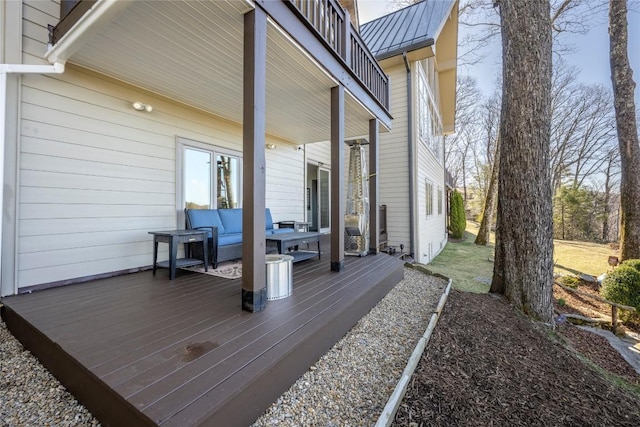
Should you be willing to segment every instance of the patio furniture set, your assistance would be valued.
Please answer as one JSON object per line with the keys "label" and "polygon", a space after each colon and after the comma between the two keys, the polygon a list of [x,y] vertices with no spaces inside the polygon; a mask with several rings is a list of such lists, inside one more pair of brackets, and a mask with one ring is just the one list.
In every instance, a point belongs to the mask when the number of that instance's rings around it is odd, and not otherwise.
{"label": "patio furniture set", "polygon": [[[154,231],[148,232],[154,236],[154,252],[153,269],[154,275],[157,267],[170,268],[170,279],[174,280],[176,268],[193,266],[203,264],[206,272],[209,262],[215,270],[219,262],[242,258],[242,208],[236,209],[185,209],[186,230],[174,230]],[[273,222],[270,209],[265,208],[265,232],[267,245],[276,249],[278,254],[291,256],[294,263],[306,260],[316,256],[321,257],[320,244],[321,233],[307,231],[309,223],[294,221]],[[158,243],[168,243],[170,259],[166,261],[157,262]],[[317,243],[317,251],[297,250],[302,244]],[[176,254],[180,243],[185,243],[185,257],[178,259]]]}

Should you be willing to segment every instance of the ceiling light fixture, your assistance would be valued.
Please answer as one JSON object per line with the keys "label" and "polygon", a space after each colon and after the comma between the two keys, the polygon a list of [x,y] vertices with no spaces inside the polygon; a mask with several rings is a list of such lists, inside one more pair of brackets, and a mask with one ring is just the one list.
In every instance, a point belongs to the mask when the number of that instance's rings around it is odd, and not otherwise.
{"label": "ceiling light fixture", "polygon": [[149,113],[153,111],[153,107],[151,105],[142,103],[143,102],[137,101],[132,104],[132,105],[135,110],[140,111],[144,111],[149,112]]}

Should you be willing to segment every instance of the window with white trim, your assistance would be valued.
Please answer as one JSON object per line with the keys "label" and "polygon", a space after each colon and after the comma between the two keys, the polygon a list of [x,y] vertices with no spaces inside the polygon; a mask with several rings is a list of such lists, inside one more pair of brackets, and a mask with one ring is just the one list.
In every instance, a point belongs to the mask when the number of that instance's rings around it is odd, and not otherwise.
{"label": "window with white trim", "polygon": [[[444,164],[443,141],[443,134],[441,120],[440,116],[438,112],[436,99],[432,90],[428,75],[432,75],[431,79],[435,80],[435,71],[430,69],[431,72],[428,74],[422,62],[417,62],[417,106],[418,136],[420,141],[429,149],[440,164]],[[427,60],[427,67],[430,63]]]}
{"label": "window with white trim", "polygon": [[200,143],[190,141],[181,143],[181,180],[180,185],[182,197],[182,207],[193,209],[222,209],[242,207],[242,157],[239,153]]}
{"label": "window with white trim", "polygon": [[425,182],[425,189],[426,187],[425,196],[426,216],[430,216],[433,215],[433,184],[431,181],[427,180]]}
{"label": "window with white trim", "polygon": [[438,187],[438,192],[437,196],[438,198],[437,202],[438,208],[438,215],[442,215],[443,209],[443,189],[440,187]]}

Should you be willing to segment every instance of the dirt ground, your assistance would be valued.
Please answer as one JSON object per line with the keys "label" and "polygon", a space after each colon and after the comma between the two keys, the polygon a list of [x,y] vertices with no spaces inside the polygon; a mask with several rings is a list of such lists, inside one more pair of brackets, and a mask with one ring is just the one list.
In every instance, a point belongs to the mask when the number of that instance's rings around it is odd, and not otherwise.
{"label": "dirt ground", "polygon": [[[395,426],[452,426],[457,425],[490,426],[558,426],[640,426],[640,378],[603,338],[564,323],[553,331],[519,314],[500,297],[492,295],[464,293],[452,290],[436,328],[415,372],[396,417]],[[601,371],[584,362],[578,352],[582,353],[608,368],[627,380],[626,386],[617,385]]]}

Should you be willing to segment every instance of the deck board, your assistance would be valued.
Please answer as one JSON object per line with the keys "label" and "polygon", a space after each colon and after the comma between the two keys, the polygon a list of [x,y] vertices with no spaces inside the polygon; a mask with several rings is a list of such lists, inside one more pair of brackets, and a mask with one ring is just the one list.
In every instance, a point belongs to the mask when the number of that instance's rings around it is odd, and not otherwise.
{"label": "deck board", "polygon": [[247,425],[261,415],[264,410],[381,299],[403,277],[403,262],[384,254],[360,258],[346,257],[344,270],[338,273],[330,271],[328,241],[324,239],[322,260],[312,259],[294,265],[292,296],[268,302],[266,310],[257,314],[241,311],[241,279],[231,280],[180,270],[175,280],[169,282],[166,270],[159,270],[156,276],[146,271],[5,298],[2,314],[9,328],[47,367],[83,403],[105,424],[182,426],[197,425]]}

